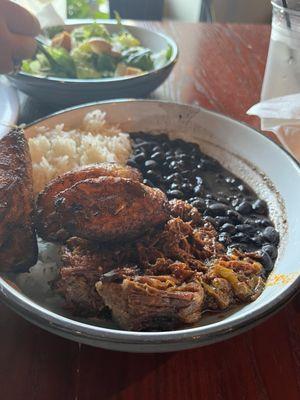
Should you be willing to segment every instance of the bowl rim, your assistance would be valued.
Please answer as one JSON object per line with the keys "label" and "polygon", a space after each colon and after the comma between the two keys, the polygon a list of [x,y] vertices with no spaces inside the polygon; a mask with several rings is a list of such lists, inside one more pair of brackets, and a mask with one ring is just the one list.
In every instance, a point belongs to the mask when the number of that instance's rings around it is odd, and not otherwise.
{"label": "bowl rim", "polygon": [[[6,303],[17,312],[24,317],[47,329],[45,323],[46,323],[49,330],[57,329],[59,333],[76,338],[80,341],[80,337],[97,341],[103,341],[112,343],[129,344],[143,344],[147,345],[172,343],[202,340],[209,338],[213,338],[217,341],[226,336],[233,335],[252,326],[275,312],[292,298],[300,286],[300,274],[292,282],[288,284],[280,294],[246,316],[242,315],[233,321],[228,321],[224,320],[221,325],[212,324],[177,330],[158,332],[141,332],[107,328],[77,321],[61,315],[49,310],[33,301],[15,289],[0,276],[0,296],[3,300]],[[259,135],[268,145],[284,153],[288,156],[289,160],[297,169],[300,176],[300,163],[283,148],[268,137],[264,135],[258,130],[243,122],[238,121],[221,113],[209,110],[198,106],[164,100],[126,99],[116,99],[105,101],[98,101],[76,106],[70,107],[41,118],[27,125],[25,129],[58,115],[62,115],[76,110],[93,106],[117,103],[132,102],[141,102],[161,104],[169,104],[191,108],[199,112],[203,111],[212,115],[224,118],[230,121],[244,126],[252,130],[255,135]],[[24,313],[30,313],[30,317]]]}
{"label": "bowl rim", "polygon": [[[154,33],[152,34],[159,36],[167,42],[167,45],[171,46],[172,50],[172,56],[165,65],[143,73],[139,75],[126,76],[122,77],[99,78],[91,79],[65,78],[34,75],[19,70],[16,74],[9,75],[9,78],[16,79],[21,78],[38,82],[49,82],[49,84],[68,84],[72,85],[81,84],[91,84],[95,83],[102,84],[108,83],[111,84],[121,82],[130,82],[149,77],[163,72],[174,66],[178,60],[179,54],[179,49],[177,44],[174,39],[164,33],[151,30],[137,25],[131,20],[125,20],[124,26],[130,28],[136,28],[142,31]],[[65,21],[64,27],[74,27],[85,25],[89,25],[95,22],[104,25],[117,25],[117,21],[112,19],[103,20],[103,19],[78,19],[74,20],[69,20]]]}

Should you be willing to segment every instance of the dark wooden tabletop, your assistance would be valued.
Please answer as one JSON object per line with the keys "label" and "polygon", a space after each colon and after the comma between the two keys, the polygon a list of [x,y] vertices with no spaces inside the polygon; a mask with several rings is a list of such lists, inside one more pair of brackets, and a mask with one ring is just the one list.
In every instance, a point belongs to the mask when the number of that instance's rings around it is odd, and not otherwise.
{"label": "dark wooden tabletop", "polygon": [[[198,349],[176,353],[140,355],[113,352],[80,345],[50,334],[30,324],[0,304],[0,398],[4,400],[26,399],[31,400],[110,400],[203,400],[274,400],[279,399],[300,400],[300,301],[296,298],[282,310],[261,325],[230,340]],[[266,26],[224,25],[211,25],[165,22],[161,23],[147,23],[152,29],[165,31],[177,41],[180,49],[180,58],[174,72],[163,86],[152,97],[205,106],[247,122],[258,127],[258,120],[245,115],[246,110],[259,99],[260,92],[268,45],[270,29]],[[26,107],[33,107],[32,115],[52,112],[52,107],[41,107],[29,102]]]}

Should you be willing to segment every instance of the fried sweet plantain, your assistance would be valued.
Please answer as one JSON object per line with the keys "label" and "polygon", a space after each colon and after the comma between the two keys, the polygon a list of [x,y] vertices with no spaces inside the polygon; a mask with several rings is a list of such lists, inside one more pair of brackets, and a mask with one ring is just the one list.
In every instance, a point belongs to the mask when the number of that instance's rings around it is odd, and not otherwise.
{"label": "fried sweet plantain", "polygon": [[69,172],[63,174],[52,180],[38,196],[37,200],[36,221],[37,230],[42,238],[46,239],[51,236],[57,225],[59,222],[55,220],[58,216],[55,210],[55,197],[62,191],[69,188],[77,182],[91,178],[96,178],[102,176],[110,176],[128,178],[138,181],[141,181],[141,175],[138,170],[128,166],[123,166],[116,163],[100,163],[77,168]]}
{"label": "fried sweet plantain", "polygon": [[65,242],[71,235],[101,242],[117,240],[119,241],[131,239],[137,237],[153,227],[165,222],[170,215],[166,195],[158,189],[154,189],[130,179],[113,177],[101,177],[80,181],[55,196],[55,214],[49,215],[45,213],[39,213],[45,218],[40,223],[51,227],[51,231],[47,230],[48,236],[43,238],[52,241]]}
{"label": "fried sweet plantain", "polygon": [[22,129],[17,128],[11,130],[7,135],[0,140],[0,247],[0,269],[3,271],[24,271],[37,262],[37,244],[33,221],[33,211],[34,207],[32,177],[32,165],[28,145]]}

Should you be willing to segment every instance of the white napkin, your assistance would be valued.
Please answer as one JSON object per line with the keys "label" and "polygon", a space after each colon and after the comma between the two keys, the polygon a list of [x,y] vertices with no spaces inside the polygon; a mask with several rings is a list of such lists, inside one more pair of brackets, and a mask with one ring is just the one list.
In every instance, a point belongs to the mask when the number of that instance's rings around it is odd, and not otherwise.
{"label": "white napkin", "polygon": [[47,27],[63,25],[66,17],[66,0],[15,0],[15,2],[28,9],[37,17],[39,21],[42,28],[46,28]]}
{"label": "white napkin", "polygon": [[251,107],[246,113],[250,115],[255,115],[261,118],[261,129],[274,132],[284,147],[296,158],[300,161],[300,93],[274,98],[261,102]]}

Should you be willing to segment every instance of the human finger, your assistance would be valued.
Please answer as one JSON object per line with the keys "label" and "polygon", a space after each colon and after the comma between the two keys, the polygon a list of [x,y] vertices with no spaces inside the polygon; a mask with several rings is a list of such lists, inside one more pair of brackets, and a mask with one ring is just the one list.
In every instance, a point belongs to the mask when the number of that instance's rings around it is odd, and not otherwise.
{"label": "human finger", "polygon": [[26,36],[15,34],[10,34],[9,43],[13,57],[15,60],[19,60],[23,59],[30,58],[35,54],[37,45],[35,40],[33,38]]}
{"label": "human finger", "polygon": [[1,6],[2,14],[5,18],[6,24],[9,30],[14,33],[29,36],[35,36],[40,33],[41,29],[38,19],[26,9],[15,3],[5,0],[4,0]]}

